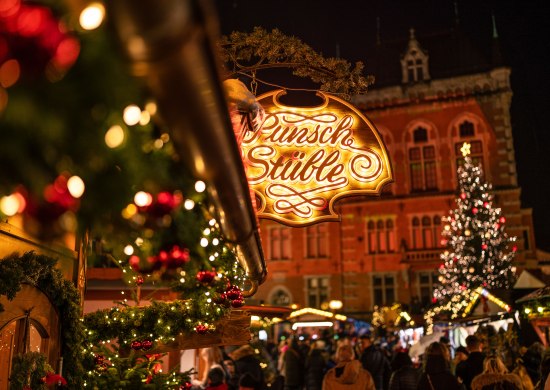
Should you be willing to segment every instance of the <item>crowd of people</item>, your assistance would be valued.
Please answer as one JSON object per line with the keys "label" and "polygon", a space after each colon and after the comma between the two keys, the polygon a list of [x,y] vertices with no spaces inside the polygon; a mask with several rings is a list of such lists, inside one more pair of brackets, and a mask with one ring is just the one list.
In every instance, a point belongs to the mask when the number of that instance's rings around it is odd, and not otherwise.
{"label": "crowd of people", "polygon": [[[474,335],[466,337],[466,345],[454,349],[444,337],[428,346],[418,361],[413,362],[407,350],[397,346],[381,346],[369,334],[357,338],[327,339],[308,340],[307,338],[289,337],[277,345],[260,350],[249,345],[231,349],[214,347],[201,350],[201,356],[205,366],[203,377],[193,382],[195,390],[335,390],[346,389],[371,390],[550,390],[550,351],[545,351],[541,343],[534,343],[530,348],[521,348],[520,357],[509,367],[497,353],[487,351],[481,339]],[[271,375],[265,375],[266,368],[270,368]]]}

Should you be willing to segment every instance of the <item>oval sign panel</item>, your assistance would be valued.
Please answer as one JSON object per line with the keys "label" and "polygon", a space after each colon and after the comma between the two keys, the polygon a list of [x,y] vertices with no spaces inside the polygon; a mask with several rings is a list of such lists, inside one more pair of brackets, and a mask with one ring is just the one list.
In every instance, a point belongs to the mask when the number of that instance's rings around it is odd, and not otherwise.
{"label": "oval sign panel", "polygon": [[341,218],[333,209],[335,201],[346,196],[365,194],[379,194],[384,184],[393,181],[392,170],[385,146],[373,124],[352,105],[332,95],[318,92],[324,103],[316,107],[288,107],[279,103],[279,97],[284,94],[283,89],[260,95],[257,100],[265,110],[265,118],[258,131],[245,134],[242,143],[242,147],[249,183],[259,199],[258,217],[272,219],[291,226],[301,226],[323,221],[336,221]]}

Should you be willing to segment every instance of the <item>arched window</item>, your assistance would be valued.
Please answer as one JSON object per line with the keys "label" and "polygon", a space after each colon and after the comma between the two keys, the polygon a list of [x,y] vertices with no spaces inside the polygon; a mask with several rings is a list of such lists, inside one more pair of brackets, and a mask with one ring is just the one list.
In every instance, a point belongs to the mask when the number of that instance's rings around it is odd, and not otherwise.
{"label": "arched window", "polygon": [[367,237],[368,253],[376,253],[377,248],[376,245],[376,226],[374,221],[370,220],[367,224]]}
{"label": "arched window", "polygon": [[431,224],[431,218],[425,215],[422,219],[422,230],[423,248],[431,248],[434,246],[433,243],[433,232]]}
{"label": "arched window", "polygon": [[463,163],[463,157],[461,149],[464,143],[467,142],[470,144],[470,156],[474,164],[479,164],[484,172],[484,150],[481,135],[474,121],[468,120],[464,120],[458,124],[458,135],[454,138],[455,146],[455,152],[457,168]]}
{"label": "arched window", "polygon": [[411,191],[415,192],[437,190],[437,181],[436,160],[435,145],[427,143],[429,142],[428,130],[424,127],[419,126],[413,130],[413,142],[409,148],[408,152],[411,187]]}
{"label": "arched window", "polygon": [[388,219],[387,221],[386,219],[386,226],[387,244],[388,252],[395,252],[396,244],[396,240],[394,228],[394,223],[392,219]]}
{"label": "arched window", "polygon": [[291,302],[291,298],[289,294],[284,290],[282,289],[278,289],[272,294],[271,299],[271,304],[277,306],[289,306]]}
{"label": "arched window", "polygon": [[422,246],[422,242],[420,226],[420,220],[417,216],[412,219],[412,248],[415,249],[420,249]]}
{"label": "arched window", "polygon": [[415,37],[414,29],[410,29],[410,37],[407,49],[401,60],[402,72],[402,83],[412,83],[431,79],[430,78],[428,64],[429,55],[424,51]]}

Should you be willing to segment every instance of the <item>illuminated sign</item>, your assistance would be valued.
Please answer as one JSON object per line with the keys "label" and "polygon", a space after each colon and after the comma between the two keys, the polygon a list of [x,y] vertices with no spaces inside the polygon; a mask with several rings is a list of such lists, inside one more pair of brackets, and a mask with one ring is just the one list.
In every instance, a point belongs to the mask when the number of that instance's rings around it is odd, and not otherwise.
{"label": "illuminated sign", "polygon": [[318,92],[325,102],[318,107],[288,107],[281,104],[278,98],[286,92],[279,90],[262,95],[257,99],[265,111],[265,118],[259,130],[244,135],[242,146],[249,183],[259,199],[258,216],[294,226],[311,224],[316,222],[340,220],[333,208],[336,201],[346,196],[365,194],[378,194],[384,184],[393,181],[391,167],[385,147],[374,125],[353,106],[337,97]]}

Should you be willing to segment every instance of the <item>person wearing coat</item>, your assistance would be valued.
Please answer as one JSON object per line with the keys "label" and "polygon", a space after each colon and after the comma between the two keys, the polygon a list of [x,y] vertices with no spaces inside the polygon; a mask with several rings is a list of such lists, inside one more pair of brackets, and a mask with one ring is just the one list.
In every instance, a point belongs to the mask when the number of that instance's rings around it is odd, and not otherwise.
{"label": "person wearing coat", "polygon": [[495,356],[491,356],[486,358],[484,362],[484,368],[483,372],[475,377],[474,378],[471,383],[471,390],[522,390],[523,386],[521,380],[517,375],[508,373],[508,370],[500,358]]}
{"label": "person wearing coat", "polygon": [[373,344],[373,340],[371,335],[364,335],[360,337],[360,344],[362,349],[360,357],[360,360],[363,366],[372,376],[377,390],[386,390],[388,387],[389,381],[391,374],[391,369],[389,361],[383,352]]}
{"label": "person wearing coat", "polygon": [[247,373],[254,378],[257,383],[262,387],[265,385],[265,380],[263,371],[260,365],[260,361],[255,357],[255,352],[253,347],[247,344],[238,348],[229,354],[233,360],[235,365],[235,369],[236,377],[240,379],[245,373]]}
{"label": "person wearing coat", "polygon": [[323,378],[325,374],[327,365],[328,355],[324,348],[326,343],[322,340],[317,340],[312,344],[311,349],[306,359],[306,363],[305,386],[306,390],[321,390],[322,386]]}
{"label": "person wearing coat", "polygon": [[390,378],[389,386],[389,390],[415,390],[417,386],[420,375],[420,371],[413,367],[413,363],[407,351],[398,351],[395,355],[391,363],[393,372]]}
{"label": "person wearing coat", "polygon": [[348,344],[343,344],[337,348],[336,357],[337,365],[329,370],[325,375],[323,381],[322,390],[376,390],[373,379],[369,372],[363,368],[361,362],[355,359],[353,348]]}
{"label": "person wearing coat", "polygon": [[304,383],[304,369],[305,371],[304,357],[301,353],[300,348],[296,339],[292,339],[289,347],[284,354],[283,361],[285,382],[284,385],[284,390],[302,390]]}
{"label": "person wearing coat", "polygon": [[438,342],[434,342],[427,347],[425,354],[425,362],[424,369],[417,386],[417,390],[462,390],[463,386],[454,375],[453,376],[450,370],[450,352],[444,344]]}

